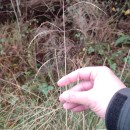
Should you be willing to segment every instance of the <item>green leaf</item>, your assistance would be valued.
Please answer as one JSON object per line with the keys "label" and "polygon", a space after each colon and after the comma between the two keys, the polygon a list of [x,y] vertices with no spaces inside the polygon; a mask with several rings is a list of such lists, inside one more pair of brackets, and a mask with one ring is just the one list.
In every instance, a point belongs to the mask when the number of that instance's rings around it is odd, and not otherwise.
{"label": "green leaf", "polygon": [[130,56],[128,59],[128,63],[130,66]]}
{"label": "green leaf", "polygon": [[130,66],[130,55],[128,58],[126,57],[123,59],[125,63],[126,61]]}
{"label": "green leaf", "polygon": [[128,44],[130,44],[130,36],[126,35],[127,36],[124,35],[122,36],[116,40],[115,44],[118,45],[123,43]]}
{"label": "green leaf", "polygon": [[114,64],[110,64],[110,68],[114,71],[116,70],[116,65],[117,67],[116,63],[112,63]]}
{"label": "green leaf", "polygon": [[89,47],[87,51],[88,51],[88,54],[90,54],[96,51],[95,50],[93,47]]}
{"label": "green leaf", "polygon": [[5,39],[1,38],[0,39],[0,43],[4,43],[5,41]]}
{"label": "green leaf", "polygon": [[105,52],[101,49],[99,49],[98,52],[99,55],[103,55],[104,53]]}
{"label": "green leaf", "polygon": [[48,86],[48,90],[51,91],[49,90],[54,90],[54,87],[52,86]]}
{"label": "green leaf", "polygon": [[54,90],[54,87],[52,86],[50,86],[46,83],[44,83],[40,85],[38,89],[39,91],[40,92],[46,95],[48,95],[49,91]]}
{"label": "green leaf", "polygon": [[24,91],[25,96],[27,93],[28,95],[29,90],[30,91],[28,86],[27,85],[23,85],[22,88]]}
{"label": "green leaf", "polygon": [[78,33],[74,35],[76,36],[74,37],[80,38],[82,36],[80,35],[82,34]]}
{"label": "green leaf", "polygon": [[42,83],[42,87],[47,87],[49,85],[46,83]]}

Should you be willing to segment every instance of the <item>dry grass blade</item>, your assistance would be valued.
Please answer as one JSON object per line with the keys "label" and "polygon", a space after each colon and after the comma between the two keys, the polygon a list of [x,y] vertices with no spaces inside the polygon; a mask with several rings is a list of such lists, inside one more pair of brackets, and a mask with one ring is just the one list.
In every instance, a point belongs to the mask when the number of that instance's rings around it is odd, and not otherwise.
{"label": "dry grass blade", "polygon": [[120,77],[121,81],[122,80],[122,76],[123,76],[127,63],[128,59],[130,55],[130,50],[129,50],[126,58],[125,63],[122,70]]}
{"label": "dry grass blade", "polygon": [[[21,33],[19,20],[17,13],[15,9],[15,8],[14,4],[12,0],[10,0],[11,2],[12,7],[14,11],[14,15],[15,14],[18,26],[19,33]],[[19,4],[18,7],[17,7],[20,12],[19,8]],[[16,0],[16,4],[18,1]]]}
{"label": "dry grass blade", "polygon": [[69,8],[71,8],[79,4],[84,4],[91,5],[95,7],[101,11],[106,15],[108,14],[100,8],[94,4],[90,2],[82,1],[80,2],[78,2],[70,6]]}
{"label": "dry grass blade", "polygon": [[53,32],[59,32],[59,30],[48,30],[50,31],[45,30],[47,31],[43,31],[37,34],[31,41],[28,47],[29,49],[32,43],[33,43],[36,38],[40,36],[49,34]]}
{"label": "dry grass blade", "polygon": [[39,73],[43,67],[44,65],[46,68],[46,64],[52,60],[56,59],[56,57],[54,57],[50,59],[41,65],[41,66],[38,70],[34,78],[34,81],[36,79]]}

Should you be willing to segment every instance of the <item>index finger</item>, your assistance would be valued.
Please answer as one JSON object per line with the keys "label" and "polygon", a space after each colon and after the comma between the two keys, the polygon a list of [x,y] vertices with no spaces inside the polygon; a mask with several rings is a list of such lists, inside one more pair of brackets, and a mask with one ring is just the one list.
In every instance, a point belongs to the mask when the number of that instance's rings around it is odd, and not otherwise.
{"label": "index finger", "polygon": [[62,86],[60,87],[65,86],[69,84],[77,81],[82,80],[92,81],[93,80],[95,76],[97,71],[94,71],[98,69],[98,67],[84,67],[86,68],[82,68],[70,73],[70,74],[67,75],[60,79],[57,84],[59,85],[57,86]]}

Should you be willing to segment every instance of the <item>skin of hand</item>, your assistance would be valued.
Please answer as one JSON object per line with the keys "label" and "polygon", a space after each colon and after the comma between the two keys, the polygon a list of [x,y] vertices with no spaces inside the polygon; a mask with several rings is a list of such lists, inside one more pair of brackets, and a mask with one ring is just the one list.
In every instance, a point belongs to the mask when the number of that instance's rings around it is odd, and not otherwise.
{"label": "skin of hand", "polygon": [[74,112],[78,112],[83,111],[89,109],[96,113],[99,117],[104,118],[105,118],[105,116],[106,110],[111,99],[115,93],[121,89],[126,88],[126,87],[120,80],[108,67],[104,66],[99,66],[97,67],[87,67],[79,69],[65,76],[58,81],[58,86],[63,87],[68,85],[74,82],[79,82],[78,84],[66,91],[61,94],[59,98],[60,101],[63,105],[64,109],[66,109],[70,110]]}

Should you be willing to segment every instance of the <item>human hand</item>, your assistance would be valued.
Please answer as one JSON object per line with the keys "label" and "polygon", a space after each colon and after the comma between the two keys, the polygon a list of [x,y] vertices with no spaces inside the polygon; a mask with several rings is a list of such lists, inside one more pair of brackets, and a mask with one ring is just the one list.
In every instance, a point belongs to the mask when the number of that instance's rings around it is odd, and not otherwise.
{"label": "human hand", "polygon": [[74,82],[80,81],[79,84],[76,85],[72,88],[62,93],[59,98],[60,102],[62,103],[64,108],[72,111],[77,112],[83,111],[89,109],[90,109],[102,118],[105,118],[105,115],[107,107],[111,99],[116,92],[123,88],[125,88],[125,86],[111,70],[107,67],[103,66],[98,66],[100,67],[88,67],[79,69],[65,76],[58,81],[58,86],[62,87]]}

